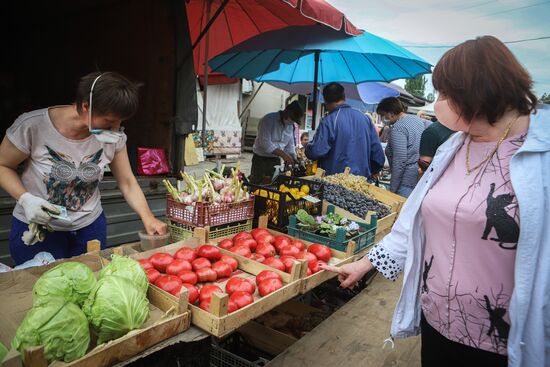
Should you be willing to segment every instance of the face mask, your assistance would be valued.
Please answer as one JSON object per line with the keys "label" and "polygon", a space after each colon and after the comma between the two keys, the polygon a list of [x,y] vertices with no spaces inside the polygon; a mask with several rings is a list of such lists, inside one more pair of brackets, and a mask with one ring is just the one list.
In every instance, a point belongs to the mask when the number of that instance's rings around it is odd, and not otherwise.
{"label": "face mask", "polygon": [[102,74],[95,78],[92,84],[90,91],[89,100],[89,132],[92,133],[97,140],[102,143],[111,144],[116,144],[123,136],[123,128],[121,128],[119,132],[117,132],[105,129],[92,129],[91,125],[92,115],[92,107],[93,89],[95,85],[98,80],[102,75]]}
{"label": "face mask", "polygon": [[382,117],[381,119],[384,124],[388,125],[390,122],[390,120],[385,117]]}
{"label": "face mask", "polygon": [[454,111],[449,104],[447,99],[436,101],[434,107],[434,111],[438,121],[448,128],[454,131],[458,131],[469,132],[470,128],[470,124],[461,116]]}

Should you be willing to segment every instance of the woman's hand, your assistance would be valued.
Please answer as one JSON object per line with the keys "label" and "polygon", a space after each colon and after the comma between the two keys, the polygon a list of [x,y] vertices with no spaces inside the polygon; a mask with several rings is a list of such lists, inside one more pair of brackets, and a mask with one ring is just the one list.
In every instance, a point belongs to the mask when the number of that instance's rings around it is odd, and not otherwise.
{"label": "woman's hand", "polygon": [[167,224],[161,221],[154,217],[152,217],[148,219],[143,221],[144,226],[146,231],[148,235],[163,235],[167,233]]}
{"label": "woman's hand", "polygon": [[366,256],[361,259],[349,264],[345,264],[339,267],[328,265],[321,265],[322,269],[334,272],[338,274],[338,278],[341,284],[339,285],[343,288],[352,288],[356,286],[359,280],[363,278],[365,274],[374,268],[374,267]]}

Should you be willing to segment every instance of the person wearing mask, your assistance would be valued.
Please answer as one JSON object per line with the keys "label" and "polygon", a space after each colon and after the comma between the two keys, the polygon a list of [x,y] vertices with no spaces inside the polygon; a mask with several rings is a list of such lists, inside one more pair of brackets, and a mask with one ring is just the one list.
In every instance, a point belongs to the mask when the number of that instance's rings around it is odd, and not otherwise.
{"label": "person wearing mask", "polygon": [[327,175],[342,173],[348,166],[353,174],[363,176],[367,178],[377,174],[383,167],[385,159],[383,150],[373,124],[367,116],[345,103],[344,87],[337,83],[330,83],[324,87],[323,92],[324,103],[328,113],[321,121],[312,141],[306,145],[305,153],[309,160],[318,160],[318,166],[325,170]]}
{"label": "person wearing mask", "polygon": [[414,188],[417,182],[418,174],[417,164],[419,157],[419,148],[421,136],[428,122],[414,115],[406,114],[403,106],[397,98],[393,97],[382,99],[377,107],[377,113],[382,116],[383,120],[391,126],[391,130],[389,140],[385,150],[390,166],[391,174],[390,187],[390,191],[404,197],[408,197]]}
{"label": "person wearing mask", "polygon": [[450,129],[436,120],[435,119],[424,131],[421,136],[419,151],[418,170],[419,176],[422,176],[435,156],[437,149],[455,132]]}
{"label": "person wearing mask", "polygon": [[280,165],[280,158],[288,165],[293,165],[296,158],[294,129],[294,123],[300,120],[303,116],[303,111],[298,101],[293,101],[284,110],[267,114],[259,121],[257,135],[253,147],[253,154],[251,172],[248,180],[252,183],[259,184],[271,182],[276,166]]}
{"label": "person wearing mask", "polygon": [[[31,259],[40,251],[50,252],[57,259],[75,256],[86,252],[88,240],[99,239],[102,248],[106,248],[106,221],[101,204],[99,188],[105,166],[109,166],[125,199],[140,217],[148,234],[166,234],[167,225],[155,218],[131,169],[126,148],[126,137],[120,125],[135,114],[138,106],[138,86],[123,76],[113,72],[94,72],[81,78],[77,88],[75,104],[49,107],[22,114],[7,131],[0,147],[0,186],[17,201],[13,214],[9,243],[11,256],[17,265]],[[22,174],[18,174],[17,167],[24,162]],[[63,219],[57,218],[60,213]]]}
{"label": "person wearing mask", "polygon": [[550,283],[550,153],[550,106],[538,105],[530,75],[506,46],[494,36],[484,36],[463,43],[446,52],[434,68],[432,82],[439,95],[435,105],[435,114],[441,123],[455,132],[438,150],[430,166],[407,201],[391,231],[362,259],[332,270],[339,273],[342,287],[351,287],[374,267],[388,279],[394,280],[404,271],[403,285],[391,326],[391,336],[401,338],[421,334],[421,358],[423,367],[442,366],[469,366],[526,367],[550,365],[549,301]]}

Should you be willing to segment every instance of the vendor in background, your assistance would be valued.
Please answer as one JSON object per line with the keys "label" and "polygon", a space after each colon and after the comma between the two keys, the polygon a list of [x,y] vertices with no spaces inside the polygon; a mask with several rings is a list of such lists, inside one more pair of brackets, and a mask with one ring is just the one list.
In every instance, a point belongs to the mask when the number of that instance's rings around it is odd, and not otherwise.
{"label": "vendor in background", "polygon": [[419,149],[418,172],[420,178],[422,176],[429,166],[435,155],[437,150],[437,149],[455,132],[436,120],[429,125],[424,131],[421,136]]}
{"label": "vendor in background", "polygon": [[309,132],[303,132],[300,136],[300,143],[298,147],[296,149],[296,155],[298,160],[304,159],[305,157],[305,146],[308,144],[309,140]]}
{"label": "vendor in background", "polygon": [[[82,77],[78,85],[74,104],[49,107],[22,114],[7,131],[0,147],[0,186],[18,201],[13,212],[9,243],[11,256],[17,265],[33,258],[38,252],[45,251],[50,253],[56,258],[68,258],[86,252],[88,240],[100,240],[103,249],[106,245],[106,221],[100,201],[99,183],[102,179],[105,166],[109,166],[125,199],[141,218],[147,234],[166,234],[166,224],[155,218],[131,169],[126,148],[126,137],[120,124],[135,114],[138,106],[138,86],[119,74],[112,72],[95,72]],[[43,242],[28,229],[31,223],[50,227],[54,232],[44,231]],[[68,219],[57,219],[50,217],[58,210],[52,204],[66,208]],[[25,163],[20,177],[16,170],[20,163]]]}
{"label": "vendor in background", "polygon": [[318,160],[318,166],[324,169],[327,175],[342,173],[348,166],[352,174],[368,177],[376,175],[383,167],[385,160],[384,153],[374,126],[369,117],[345,103],[344,87],[337,83],[330,83],[324,87],[323,92],[324,103],[328,113],[321,121],[313,139],[305,148],[305,154],[311,160]]}
{"label": "vendor in background", "polygon": [[418,177],[418,172],[417,165],[419,157],[419,148],[421,135],[429,123],[429,122],[414,115],[406,114],[402,104],[396,97],[391,97],[381,100],[377,107],[377,112],[387,124],[391,125],[391,130],[389,140],[385,150],[390,166],[391,172],[390,191],[404,197],[408,197],[416,185]]}
{"label": "vendor in background", "polygon": [[298,101],[293,101],[284,110],[267,114],[260,121],[258,125],[257,135],[253,147],[253,153],[251,172],[249,178],[249,182],[258,184],[271,182],[275,170],[275,166],[279,165],[282,158],[286,165],[293,165],[296,157],[294,137],[294,123],[298,121],[303,117],[304,113]]}

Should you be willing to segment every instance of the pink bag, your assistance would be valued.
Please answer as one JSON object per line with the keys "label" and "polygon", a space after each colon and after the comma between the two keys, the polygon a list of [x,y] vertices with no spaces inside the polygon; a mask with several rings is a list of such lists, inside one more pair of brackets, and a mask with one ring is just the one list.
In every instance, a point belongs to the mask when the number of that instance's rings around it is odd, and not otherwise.
{"label": "pink bag", "polygon": [[159,175],[169,173],[170,169],[166,157],[164,149],[160,148],[146,148],[138,147],[138,175]]}

